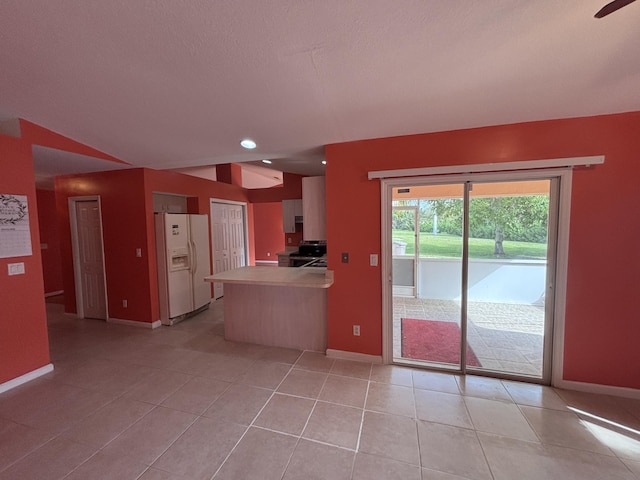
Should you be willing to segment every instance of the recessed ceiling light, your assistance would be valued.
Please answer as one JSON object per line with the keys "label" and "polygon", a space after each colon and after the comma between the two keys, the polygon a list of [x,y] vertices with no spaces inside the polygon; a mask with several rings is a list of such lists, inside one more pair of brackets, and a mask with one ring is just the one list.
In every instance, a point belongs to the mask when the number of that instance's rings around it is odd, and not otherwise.
{"label": "recessed ceiling light", "polygon": [[267,159],[263,159],[262,162],[266,164],[272,164],[272,161]]}
{"label": "recessed ceiling light", "polygon": [[322,163],[324,165],[326,165],[327,162],[325,161],[327,160],[323,160]]}
{"label": "recessed ceiling light", "polygon": [[243,147],[247,149],[252,149],[256,148],[257,145],[256,142],[250,139],[243,139],[240,143],[242,147]]}

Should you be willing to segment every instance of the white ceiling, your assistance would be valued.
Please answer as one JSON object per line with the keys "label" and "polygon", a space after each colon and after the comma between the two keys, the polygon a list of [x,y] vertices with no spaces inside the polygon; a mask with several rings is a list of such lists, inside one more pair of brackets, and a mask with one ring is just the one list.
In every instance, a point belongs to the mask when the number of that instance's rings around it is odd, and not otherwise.
{"label": "white ceiling", "polygon": [[[0,22],[0,118],[21,117],[138,166],[175,169],[273,158],[275,168],[298,173],[322,173],[323,145],[346,141],[528,121],[640,110],[640,1],[599,20],[592,15],[609,0],[272,0],[158,0],[150,1],[112,0],[2,0]],[[238,144],[246,136],[259,143],[256,151],[244,151]]]}

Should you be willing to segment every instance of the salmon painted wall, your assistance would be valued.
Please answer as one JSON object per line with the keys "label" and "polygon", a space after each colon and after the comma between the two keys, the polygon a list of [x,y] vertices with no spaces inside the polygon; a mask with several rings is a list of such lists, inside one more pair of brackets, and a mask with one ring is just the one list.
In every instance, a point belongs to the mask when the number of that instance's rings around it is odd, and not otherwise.
{"label": "salmon painted wall", "polygon": [[281,201],[284,199],[302,199],[302,180],[303,176],[285,172],[283,174],[283,185],[269,188],[254,189],[248,190],[249,199],[253,203],[260,203]]}
{"label": "salmon painted wall", "polygon": [[254,219],[255,231],[260,233],[255,237],[255,259],[265,261],[277,261],[276,253],[284,251],[285,245],[283,229],[282,206],[282,202],[271,202],[267,203],[258,203],[254,204]]}
{"label": "salmon painted wall", "polygon": [[296,231],[291,233],[285,233],[285,245],[288,247],[295,247],[299,245],[303,240],[303,225],[299,223],[295,225]]}
{"label": "salmon painted wall", "polygon": [[[148,301],[151,297],[148,265],[149,257],[147,233],[147,221],[144,186],[144,169],[132,169],[56,177],[55,186],[61,244],[61,251],[65,296],[65,312],[76,312],[76,303],[68,202],[70,197],[100,196],[103,231],[103,242],[109,318],[150,322],[157,320],[152,316]],[[136,248],[142,248],[142,258],[136,257]],[[128,307],[123,308],[122,299],[127,299]]]}
{"label": "salmon painted wall", "polygon": [[43,146],[71,152],[118,163],[127,163],[117,158],[52,131],[23,119],[19,119],[21,139],[31,144]]}
{"label": "salmon painted wall", "polygon": [[63,290],[63,286],[62,267],[60,255],[60,241],[58,229],[58,221],[55,198],[55,194],[53,190],[36,189],[38,209],[38,220],[40,235],[40,240],[43,247],[41,250],[44,284],[45,293],[59,292]]}
{"label": "salmon painted wall", "polygon": [[[335,144],[326,147],[327,225],[328,257],[329,267],[335,271],[335,282],[328,292],[328,348],[377,355],[382,353],[381,281],[379,268],[368,266],[369,253],[380,253],[380,182],[367,180],[368,171],[450,165],[530,160],[598,155],[606,155],[605,164],[573,171],[563,375],[564,380],[640,389],[640,350],[636,344],[640,334],[640,324],[633,300],[640,289],[640,256],[635,247],[640,237],[640,223],[635,212],[637,201],[640,142],[640,111],[623,114],[527,123]],[[361,337],[353,337],[350,327],[355,323],[361,324]],[[340,263],[340,252],[350,252],[350,264]]]}
{"label": "salmon painted wall", "polygon": [[[287,199],[302,199],[302,180],[303,176],[285,172],[283,174],[283,185],[269,188],[255,189],[248,190],[249,199],[255,207],[263,203],[279,203],[281,208],[281,201]],[[280,219],[280,231],[277,232],[269,227],[265,230],[256,226],[256,241],[260,241],[266,245],[274,245],[280,242],[283,235],[284,234],[284,239],[283,248],[279,248],[276,252],[283,251],[285,245],[289,247],[297,246],[303,238],[302,225],[297,225],[294,233],[283,233],[282,219]],[[266,258],[255,258],[265,260]],[[264,250],[264,254],[268,250]]]}
{"label": "salmon painted wall", "polygon": [[[50,363],[44,296],[44,287],[38,223],[38,213],[33,164],[30,144],[20,139],[0,135],[0,193],[4,194],[27,195],[29,222],[33,255],[20,257],[0,258],[0,384],[4,383]],[[8,276],[8,264],[24,262],[25,274]]]}
{"label": "salmon painted wall", "polygon": [[[239,187],[173,172],[138,168],[133,169],[56,177],[56,199],[59,212],[65,292],[65,311],[76,312],[76,306],[68,206],[68,197],[100,195],[101,203],[109,317],[150,323],[159,319],[153,207],[153,192],[170,193],[189,196],[188,207],[191,213],[209,214],[209,198],[220,198],[237,201],[246,201],[246,191]],[[142,257],[136,257],[136,248],[142,248]],[[128,308],[122,307],[122,299],[127,299]],[[249,208],[249,221],[251,226],[252,212]],[[250,238],[254,235],[250,226]]]}

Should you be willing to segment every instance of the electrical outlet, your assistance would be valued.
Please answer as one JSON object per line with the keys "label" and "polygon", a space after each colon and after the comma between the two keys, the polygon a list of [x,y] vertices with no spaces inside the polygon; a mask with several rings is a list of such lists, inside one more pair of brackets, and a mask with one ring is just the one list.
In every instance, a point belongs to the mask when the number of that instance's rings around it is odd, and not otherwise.
{"label": "electrical outlet", "polygon": [[136,248],[136,257],[142,257],[142,255],[141,248]]}
{"label": "electrical outlet", "polygon": [[269,253],[268,251],[266,255],[268,256],[266,257],[268,257],[272,256],[271,255],[270,251]]}
{"label": "electrical outlet", "polygon": [[125,298],[124,300],[123,298],[122,303],[123,308],[127,308],[128,306],[128,302]]}
{"label": "electrical outlet", "polygon": [[291,244],[292,243],[292,239],[293,238],[289,237],[287,239],[288,244]]}
{"label": "electrical outlet", "polygon": [[353,325],[353,335],[356,336],[360,336],[360,325]]}

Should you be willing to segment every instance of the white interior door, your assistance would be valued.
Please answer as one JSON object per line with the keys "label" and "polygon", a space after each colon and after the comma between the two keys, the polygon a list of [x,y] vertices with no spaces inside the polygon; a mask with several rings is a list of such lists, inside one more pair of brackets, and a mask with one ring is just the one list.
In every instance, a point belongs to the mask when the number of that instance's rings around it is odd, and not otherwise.
{"label": "white interior door", "polygon": [[242,267],[246,265],[245,261],[244,226],[243,207],[240,205],[227,205],[228,211],[228,215],[229,251],[231,256],[230,261],[230,268],[233,269]]}
{"label": "white interior door", "polygon": [[81,305],[80,312],[85,318],[107,319],[104,267],[101,224],[99,204],[97,200],[75,201],[75,211],[77,239],[77,248],[76,255],[79,286],[80,300]]}
{"label": "white interior door", "polygon": [[[247,265],[247,258],[245,245],[246,223],[245,208],[243,204],[221,202],[211,200],[211,229],[213,264],[213,274],[215,274]],[[214,283],[214,300],[223,296],[223,283]]]}

